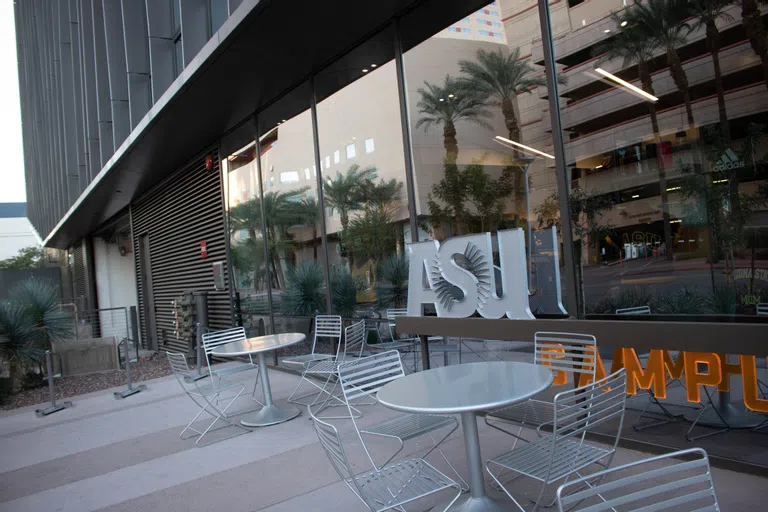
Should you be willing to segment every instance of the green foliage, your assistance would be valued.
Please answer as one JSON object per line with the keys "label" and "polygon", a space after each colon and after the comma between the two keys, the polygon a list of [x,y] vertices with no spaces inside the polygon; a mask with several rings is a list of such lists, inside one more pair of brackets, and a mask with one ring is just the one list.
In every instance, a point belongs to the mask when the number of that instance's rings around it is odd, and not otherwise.
{"label": "green foliage", "polygon": [[733,287],[725,286],[715,286],[709,293],[707,300],[707,304],[711,312],[717,314],[735,314],[737,306],[739,305],[739,297],[738,293]]}
{"label": "green foliage", "polygon": [[[572,228],[577,238],[585,242],[587,240],[594,245],[601,239],[615,232],[615,227],[608,223],[602,223],[601,215],[612,208],[614,204],[613,199],[608,195],[595,192],[587,193],[580,188],[574,188],[569,195],[569,204],[571,212]],[[559,200],[557,192],[554,192],[538,206],[534,208],[539,228],[548,228],[555,225],[560,231],[561,225],[559,211]]]}
{"label": "green foliage", "polygon": [[382,309],[403,307],[407,303],[409,268],[409,262],[406,255],[401,255],[393,254],[379,265],[376,275],[377,278],[375,288],[376,292],[377,306]]}
{"label": "green foliage", "polygon": [[323,183],[324,200],[327,207],[333,208],[338,211],[343,229],[348,227],[350,212],[361,209],[365,194],[364,191],[370,182],[376,178],[377,170],[373,166],[362,168],[355,163],[344,173],[337,173],[333,179],[327,178]]}
{"label": "green foliage", "polygon": [[24,313],[34,325],[38,344],[45,348],[49,348],[52,341],[62,341],[70,338],[72,334],[73,324],[72,318],[69,312],[59,307],[58,300],[53,287],[49,281],[38,279],[29,279],[19,283],[9,291],[9,303],[17,305],[23,309]]}
{"label": "green foliage", "polygon": [[27,313],[26,309],[23,305],[9,302],[0,302],[0,357],[10,364],[17,364],[21,365],[36,360],[43,351],[43,347],[40,343],[41,338],[38,334],[35,321],[32,316]]}
{"label": "green foliage", "polygon": [[654,295],[650,290],[640,287],[632,287],[630,288],[622,288],[618,294],[605,297],[602,301],[595,305],[591,312],[598,314],[615,314],[616,309],[621,309],[642,306],[649,306],[653,309]]}
{"label": "green foliage", "polygon": [[17,255],[0,261],[0,270],[30,270],[44,267],[45,255],[43,247],[31,246],[19,250]]}
{"label": "green foliage", "polygon": [[469,121],[486,128],[492,129],[485,119],[492,115],[485,107],[485,99],[471,89],[463,86],[462,81],[447,74],[442,85],[436,85],[425,81],[423,87],[416,90],[420,96],[417,106],[421,115],[416,125],[416,129],[424,127],[425,131],[432,126],[440,126],[451,125],[462,120]]}
{"label": "green foliage", "polygon": [[264,280],[266,276],[266,270],[264,264],[264,246],[263,239],[255,237],[239,241],[238,243],[231,246],[231,254],[233,266],[242,285],[248,287],[259,288],[258,284]]}
{"label": "green foliage", "polygon": [[706,311],[707,306],[707,302],[705,297],[694,289],[683,286],[683,288],[669,295],[658,297],[652,307],[653,313],[666,314],[700,314]]}
{"label": "green foliage", "polygon": [[311,316],[318,312],[324,313],[326,309],[324,276],[322,268],[313,262],[289,267],[286,273],[286,288],[282,299],[284,312],[289,315],[306,316]]}
{"label": "green foliage", "polygon": [[390,208],[376,208],[365,210],[351,220],[347,229],[341,233],[344,240],[345,250],[366,261],[370,260],[377,261],[394,252],[396,248],[396,241],[397,233],[393,222],[394,218]]}
{"label": "green foliage", "polygon": [[354,317],[357,304],[356,298],[358,290],[358,284],[350,272],[344,266],[337,266],[333,268],[331,275],[331,297],[333,313],[346,318]]}

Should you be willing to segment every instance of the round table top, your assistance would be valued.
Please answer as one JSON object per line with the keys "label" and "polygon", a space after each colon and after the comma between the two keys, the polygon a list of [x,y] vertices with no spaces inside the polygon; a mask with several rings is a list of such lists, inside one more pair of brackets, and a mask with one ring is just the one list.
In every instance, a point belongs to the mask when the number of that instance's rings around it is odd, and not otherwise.
{"label": "round table top", "polygon": [[413,413],[450,414],[488,410],[502,407],[523,401],[548,388],[553,382],[553,373],[544,366],[518,362],[492,361],[451,365],[412,374],[386,384],[378,393],[378,400],[384,405],[396,410]]}
{"label": "round table top", "polygon": [[305,340],[306,336],[300,333],[280,333],[250,338],[221,345],[215,348],[210,354],[221,357],[232,357],[252,354],[270,351],[299,343]]}

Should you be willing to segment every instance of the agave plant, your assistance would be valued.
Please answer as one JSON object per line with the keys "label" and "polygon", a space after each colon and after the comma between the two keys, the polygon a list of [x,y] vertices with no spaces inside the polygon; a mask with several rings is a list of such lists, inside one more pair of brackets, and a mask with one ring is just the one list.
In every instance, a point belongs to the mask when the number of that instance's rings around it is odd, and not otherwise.
{"label": "agave plant", "polygon": [[338,315],[349,318],[354,316],[357,305],[356,299],[358,288],[358,284],[350,272],[344,266],[338,266],[333,269],[331,276],[331,296],[333,312]]}
{"label": "agave plant", "polygon": [[391,256],[379,265],[376,274],[377,279],[375,287],[377,303],[378,307],[383,309],[390,308],[401,308],[407,303],[409,268],[409,262],[406,255],[398,255],[396,254]]}
{"label": "agave plant", "polygon": [[284,312],[289,315],[306,316],[311,316],[318,312],[324,312],[326,308],[325,297],[325,287],[323,271],[319,265],[312,262],[296,267],[292,266],[287,269],[286,276],[286,288],[282,299]]}
{"label": "agave plant", "polygon": [[706,310],[707,302],[704,296],[696,291],[694,288],[689,288],[683,285],[683,288],[672,294],[659,297],[655,306],[655,312],[662,314],[700,314]]}
{"label": "agave plant", "polygon": [[616,309],[621,309],[642,306],[649,306],[654,307],[654,296],[651,291],[641,287],[624,288],[616,295],[606,297],[592,308],[592,312],[598,314],[615,314]]}
{"label": "agave plant", "polygon": [[73,320],[69,312],[60,308],[53,286],[49,281],[37,279],[29,279],[18,283],[9,293],[10,302],[21,307],[35,327],[34,340],[42,349],[49,349],[52,342],[65,340],[71,338],[73,331]]}
{"label": "agave plant", "polygon": [[726,314],[730,315],[736,313],[736,309],[738,305],[738,293],[734,288],[726,286],[715,286],[710,292],[707,298],[707,303],[712,313],[717,314]]}

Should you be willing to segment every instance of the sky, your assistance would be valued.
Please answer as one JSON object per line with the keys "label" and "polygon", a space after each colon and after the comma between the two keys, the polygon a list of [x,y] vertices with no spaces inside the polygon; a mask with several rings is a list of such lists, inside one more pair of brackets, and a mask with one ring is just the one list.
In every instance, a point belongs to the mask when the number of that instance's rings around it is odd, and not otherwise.
{"label": "sky", "polygon": [[0,123],[0,149],[2,153],[3,163],[0,167],[0,177],[2,185],[0,189],[0,202],[26,202],[20,109],[19,100],[18,71],[16,53],[16,45],[13,0],[0,0],[0,69],[3,73],[3,78],[0,82],[0,115],[3,119]]}

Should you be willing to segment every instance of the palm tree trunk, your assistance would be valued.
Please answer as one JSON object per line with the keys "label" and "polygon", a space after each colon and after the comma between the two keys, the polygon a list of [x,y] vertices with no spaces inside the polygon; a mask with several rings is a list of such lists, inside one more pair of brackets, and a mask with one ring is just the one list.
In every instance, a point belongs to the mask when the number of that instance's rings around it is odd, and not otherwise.
{"label": "palm tree trunk", "polygon": [[451,122],[444,123],[444,145],[446,152],[446,159],[448,163],[456,164],[459,150],[456,135],[456,130],[455,125]]}
{"label": "palm tree trunk", "polygon": [[768,36],[765,29],[757,0],[741,0],[742,11],[741,12],[743,25],[752,47],[755,52],[761,59],[765,82],[768,88]]}
{"label": "palm tree trunk", "polygon": [[[669,201],[667,187],[666,171],[662,166],[662,159],[657,157],[659,164],[659,180],[663,222],[663,228],[665,247],[665,258],[670,261],[673,259],[673,241],[671,231],[671,220],[669,212]],[[647,61],[642,61],[638,63],[638,69],[643,89],[650,94],[655,95]],[[649,102],[648,105],[657,152],[660,157],[661,145],[661,140],[656,107],[653,102]]]}
{"label": "palm tree trunk", "polygon": [[719,118],[721,131],[724,141],[727,146],[730,142],[730,131],[725,102],[723,81],[719,57],[719,53],[721,45],[720,38],[720,34],[713,19],[707,22],[706,29],[707,43],[712,56],[715,74],[715,83],[718,101]]}
{"label": "palm tree trunk", "polygon": [[[520,129],[513,103],[509,100],[504,100],[501,105],[506,127],[508,131],[509,139],[516,142],[520,142]],[[515,209],[518,215],[522,214],[524,198],[524,173],[518,172],[514,176],[515,200]],[[513,158],[517,159],[519,155],[518,149],[513,149]]]}

